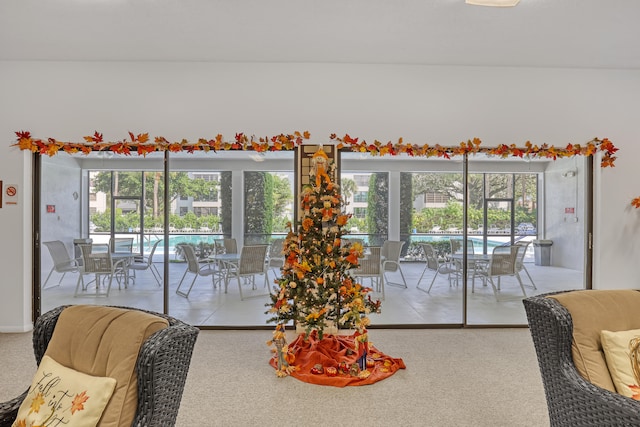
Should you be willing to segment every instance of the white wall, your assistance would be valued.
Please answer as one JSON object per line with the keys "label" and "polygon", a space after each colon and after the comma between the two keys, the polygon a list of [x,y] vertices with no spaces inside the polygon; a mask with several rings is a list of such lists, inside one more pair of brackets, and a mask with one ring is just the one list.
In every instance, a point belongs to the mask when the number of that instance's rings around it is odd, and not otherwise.
{"label": "white wall", "polygon": [[236,131],[265,136],[283,132],[310,130],[313,143],[327,143],[330,133],[384,141],[404,137],[405,141],[451,145],[477,136],[487,145],[531,142],[559,145],[585,142],[594,137],[608,137],[621,149],[616,168],[597,171],[594,266],[596,287],[637,287],[638,278],[633,266],[640,255],[640,246],[633,237],[640,231],[640,213],[628,207],[630,199],[640,193],[633,185],[639,174],[635,159],[640,153],[636,106],[640,93],[640,71],[552,69],[317,64],[276,64],[146,63],[0,62],[0,106],[2,114],[0,129],[6,144],[0,148],[0,180],[20,184],[25,197],[20,207],[0,209],[0,232],[11,253],[0,257],[4,297],[0,305],[0,330],[24,330],[30,326],[31,278],[30,156],[10,147],[16,130],[30,130],[36,137],[78,140],[98,129],[108,140],[124,139],[129,131],[161,135],[171,139],[211,137],[220,132],[230,139]]}

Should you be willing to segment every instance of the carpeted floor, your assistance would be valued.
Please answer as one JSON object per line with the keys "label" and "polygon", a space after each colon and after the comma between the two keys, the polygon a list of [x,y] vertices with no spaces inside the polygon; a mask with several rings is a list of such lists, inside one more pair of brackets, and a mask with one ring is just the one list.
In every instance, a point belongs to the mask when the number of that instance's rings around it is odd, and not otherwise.
{"label": "carpeted floor", "polygon": [[[371,342],[386,354],[403,359],[407,367],[385,380],[369,386],[339,388],[307,384],[290,377],[278,379],[268,361],[271,352],[265,342],[271,338],[271,331],[201,331],[196,346],[177,422],[177,426],[333,426],[337,425],[380,426],[544,426],[549,424],[544,394],[532,343],[528,329],[459,329],[381,330],[369,330]],[[27,387],[36,368],[31,348],[31,334],[0,334],[0,385],[0,402],[14,397]]]}

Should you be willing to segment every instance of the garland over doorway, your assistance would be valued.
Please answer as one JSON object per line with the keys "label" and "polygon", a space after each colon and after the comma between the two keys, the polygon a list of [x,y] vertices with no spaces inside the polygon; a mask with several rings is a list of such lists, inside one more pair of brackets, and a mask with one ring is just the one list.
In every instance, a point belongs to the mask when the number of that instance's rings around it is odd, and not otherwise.
{"label": "garland over doorway", "polygon": [[[308,131],[264,137],[248,136],[243,133],[236,133],[232,140],[227,140],[220,133],[213,139],[199,138],[196,143],[184,139],[172,142],[161,136],[155,136],[152,141],[148,133],[135,134],[129,131],[129,138],[116,141],[105,141],[102,134],[96,131],[93,135],[83,137],[84,142],[61,141],[50,137],[46,139],[34,138],[29,131],[16,131],[17,142],[11,145],[42,155],[53,156],[59,152],[88,154],[94,151],[109,151],[117,154],[130,155],[134,153],[144,156],[153,152],[186,152],[193,153],[197,151],[255,151],[259,152],[278,151],[289,151],[312,137]],[[564,148],[546,144],[535,145],[528,141],[521,147],[514,144],[502,144],[495,147],[483,147],[480,139],[476,138],[451,146],[405,143],[402,137],[395,143],[390,142],[384,143],[376,140],[372,143],[352,137],[347,134],[341,138],[332,133],[328,139],[337,142],[337,149],[347,148],[354,152],[362,152],[377,156],[405,154],[412,156],[450,158],[467,154],[476,154],[480,153],[505,158],[510,157],[549,158],[553,159],[577,156],[592,156],[599,152],[602,154],[601,167],[613,167],[618,149],[609,139],[594,138],[583,145],[569,143]]]}
{"label": "garland over doorway", "polygon": [[[81,153],[87,155],[92,152],[112,152],[117,154],[145,156],[150,153],[167,151],[171,152],[250,151],[262,152],[277,151],[290,151],[312,137],[308,131],[264,137],[249,136],[244,133],[236,133],[233,139],[226,139],[219,133],[213,139],[200,138],[195,142],[191,142],[186,139],[172,142],[162,136],[149,137],[149,133],[136,134],[128,132],[129,138],[116,141],[105,141],[102,134],[96,131],[92,135],[83,137],[83,142],[63,141],[51,137],[44,139],[32,137],[30,131],[16,131],[17,142],[11,145],[41,155],[53,156],[61,152],[72,154]],[[482,154],[504,158],[510,157],[555,159],[601,154],[600,167],[613,167],[618,149],[609,139],[594,138],[583,144],[567,144],[564,148],[546,144],[539,145],[526,141],[524,146],[502,144],[494,147],[484,147],[480,139],[474,138],[451,146],[405,143],[402,137],[394,143],[390,141],[383,143],[377,140],[371,143],[359,138],[354,138],[347,134],[342,138],[332,133],[328,138],[335,142],[338,149],[346,148],[353,152],[369,153],[374,156],[396,155],[405,154],[414,157],[435,157],[449,159],[470,154]],[[635,208],[640,208],[640,196],[630,201]]]}

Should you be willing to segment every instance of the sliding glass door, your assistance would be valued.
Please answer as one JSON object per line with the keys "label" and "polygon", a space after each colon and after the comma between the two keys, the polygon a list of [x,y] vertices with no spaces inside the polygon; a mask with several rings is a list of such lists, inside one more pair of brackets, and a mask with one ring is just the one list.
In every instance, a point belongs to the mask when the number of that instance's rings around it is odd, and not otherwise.
{"label": "sliding glass door", "polygon": [[[481,224],[474,247],[475,254],[468,256],[467,276],[466,324],[471,325],[523,325],[527,322],[521,299],[527,296],[548,292],[585,287],[586,250],[584,237],[587,233],[587,213],[584,196],[587,183],[585,177],[586,163],[577,159],[550,161],[523,161],[472,156],[469,160],[467,215],[471,222],[476,221]],[[580,171],[580,179],[566,179],[567,170]]]}
{"label": "sliding glass door", "polygon": [[[245,245],[277,245],[288,231],[298,201],[292,199],[295,186],[293,151],[257,154],[247,152],[154,153],[141,157],[95,153],[41,158],[39,206],[40,277],[34,294],[43,312],[60,305],[82,303],[124,305],[163,311],[202,327],[266,327],[265,296],[241,300],[238,289],[253,286],[244,280],[224,281],[224,265],[215,258],[216,254],[240,252]],[[523,296],[585,286],[589,279],[588,224],[588,163],[577,158],[529,161],[474,156],[467,159],[414,158],[403,155],[376,157],[361,153],[342,152],[340,185],[349,219],[346,238],[361,240],[367,246],[385,248],[391,243],[401,248],[398,254],[382,254],[387,261],[378,281],[363,277],[363,285],[373,288],[372,297],[382,299],[382,313],[372,317],[373,326],[524,325]],[[109,297],[97,297],[95,290],[106,287],[106,272],[96,281],[96,274],[82,274],[82,245],[90,243],[108,249],[120,266],[114,269]],[[492,272],[494,253],[509,252],[511,246],[524,246],[508,272]],[[267,289],[278,278],[279,252],[269,250]],[[198,266],[191,269],[182,246],[191,246]],[[198,268],[214,269],[215,275],[199,274]],[[59,257],[67,257],[67,264],[59,264]]]}

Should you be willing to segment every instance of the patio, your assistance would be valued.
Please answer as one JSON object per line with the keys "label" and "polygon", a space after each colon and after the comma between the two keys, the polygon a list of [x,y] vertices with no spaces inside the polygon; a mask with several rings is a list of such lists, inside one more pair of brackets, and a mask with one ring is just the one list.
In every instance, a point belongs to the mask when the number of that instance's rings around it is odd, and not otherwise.
{"label": "patio", "polygon": [[[198,277],[188,300],[174,293],[186,267],[186,263],[169,262],[168,313],[194,325],[206,327],[258,328],[267,326],[266,320],[271,316],[264,314],[268,297],[248,298],[241,302],[236,283],[231,281],[227,295],[221,287],[212,289],[210,277]],[[424,267],[424,262],[403,262],[402,267],[408,287],[385,286],[386,297],[382,304],[382,313],[371,316],[373,326],[423,326],[460,325],[463,321],[462,286],[450,285],[446,276],[439,275],[429,295],[415,287]],[[126,289],[114,283],[109,298],[86,296],[73,297],[78,274],[68,273],[60,286],[49,287],[42,291],[42,313],[60,305],[86,303],[131,306],[163,312],[163,288],[158,286],[149,270],[136,272],[135,282]],[[475,293],[471,293],[471,284],[469,280],[467,306],[468,312],[466,322],[470,325],[526,325],[526,319],[522,304],[522,293],[514,278],[503,278],[500,302],[496,302],[491,287],[477,282]],[[560,290],[583,288],[583,274],[579,271],[549,266],[536,266],[530,258],[525,265],[536,283],[537,291],[526,286],[527,296]],[[428,287],[434,272],[427,271],[422,281],[422,287]],[[247,285],[242,292],[249,296],[252,292]],[[164,264],[156,262],[157,269],[162,273]],[[525,286],[529,283],[526,274],[521,274]],[[56,284],[59,276],[52,276],[51,284]],[[255,293],[264,293],[259,285]],[[373,298],[381,298],[381,294],[374,293]],[[269,276],[273,281],[273,273],[270,269]],[[366,278],[363,284],[371,286]],[[390,273],[391,279],[397,273]]]}

